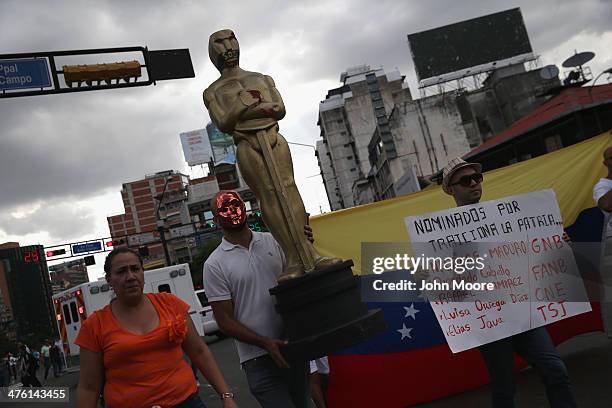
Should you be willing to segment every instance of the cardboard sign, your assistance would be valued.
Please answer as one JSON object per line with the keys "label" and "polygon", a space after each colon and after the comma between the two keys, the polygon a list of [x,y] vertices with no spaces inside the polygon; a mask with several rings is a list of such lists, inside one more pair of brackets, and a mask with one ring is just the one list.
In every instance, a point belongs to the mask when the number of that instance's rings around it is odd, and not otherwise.
{"label": "cardboard sign", "polygon": [[[570,246],[564,242],[561,216],[553,189],[536,192],[405,218],[405,223],[416,253],[433,259],[424,292],[434,311],[451,350],[455,353],[589,311],[591,307]],[[449,260],[450,269],[438,260]]]}

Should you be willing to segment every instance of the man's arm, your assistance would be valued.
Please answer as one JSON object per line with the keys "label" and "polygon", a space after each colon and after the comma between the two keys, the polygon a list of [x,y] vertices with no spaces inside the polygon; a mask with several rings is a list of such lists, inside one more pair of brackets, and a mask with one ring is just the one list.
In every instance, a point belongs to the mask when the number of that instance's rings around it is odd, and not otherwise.
{"label": "man's arm", "polygon": [[602,210],[608,212],[612,212],[612,189],[611,189],[598,200],[597,203],[598,207]]}
{"label": "man's arm", "polygon": [[222,301],[214,301],[210,302],[216,320],[221,330],[229,336],[233,337],[243,342],[255,345],[266,350],[279,367],[285,368],[290,367],[280,352],[280,347],[288,342],[278,339],[273,339],[262,336],[258,334],[241,323],[234,318],[234,308],[231,300],[224,300]]}

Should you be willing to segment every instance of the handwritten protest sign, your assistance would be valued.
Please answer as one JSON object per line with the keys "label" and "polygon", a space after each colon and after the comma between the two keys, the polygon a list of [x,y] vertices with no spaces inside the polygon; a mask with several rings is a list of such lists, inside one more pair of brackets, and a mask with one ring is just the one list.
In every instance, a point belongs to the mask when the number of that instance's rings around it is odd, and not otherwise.
{"label": "handwritten protest sign", "polygon": [[[589,311],[591,307],[570,246],[562,240],[563,226],[554,191],[545,190],[406,218],[405,223],[415,251],[433,260],[429,278],[423,286],[450,348],[455,353]],[[445,268],[443,260],[453,259],[452,268]]]}

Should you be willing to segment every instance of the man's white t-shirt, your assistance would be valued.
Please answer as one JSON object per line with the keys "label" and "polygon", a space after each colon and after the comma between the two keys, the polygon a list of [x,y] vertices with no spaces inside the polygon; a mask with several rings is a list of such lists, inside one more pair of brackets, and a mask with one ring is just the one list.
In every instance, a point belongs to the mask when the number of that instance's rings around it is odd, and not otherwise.
{"label": "man's white t-shirt", "polygon": [[[252,232],[253,236],[248,249],[231,243],[224,239],[206,261],[203,268],[203,284],[207,297],[210,302],[229,300],[233,301],[235,319],[259,335],[276,339],[280,338],[282,331],[282,319],[275,309],[275,300],[268,290],[277,285],[277,278],[282,273],[284,261],[284,254],[279,245],[270,233]],[[267,351],[256,346],[236,340],[237,349],[241,363],[266,354]]]}
{"label": "man's white t-shirt", "polygon": [[[612,190],[612,179],[605,178],[601,178],[595,185],[593,188],[593,197],[595,201],[596,205],[601,197],[603,197],[608,191]],[[606,212],[604,211],[604,213],[608,213]]]}

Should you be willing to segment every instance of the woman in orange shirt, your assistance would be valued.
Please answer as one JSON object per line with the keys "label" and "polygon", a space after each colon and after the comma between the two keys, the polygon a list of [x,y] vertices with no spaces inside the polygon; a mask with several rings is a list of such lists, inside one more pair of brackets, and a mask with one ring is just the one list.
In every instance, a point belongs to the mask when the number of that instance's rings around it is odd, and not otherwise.
{"label": "woman in orange shirt", "polygon": [[76,343],[81,347],[80,356],[81,369],[75,404],[80,408],[95,407],[104,381],[104,398],[107,406],[112,408],[121,407],[161,407],[201,408],[205,407],[197,393],[197,385],[191,369],[183,358],[183,352],[188,355],[219,394],[225,408],[237,407],[229,388],[211,352],[199,336],[188,313],[189,306],[174,295],[165,293],[143,293],[144,275],[142,260],[136,251],[124,247],[113,250],[107,257],[104,267],[106,279],[112,287],[117,298],[104,308],[94,313],[83,322]]}

